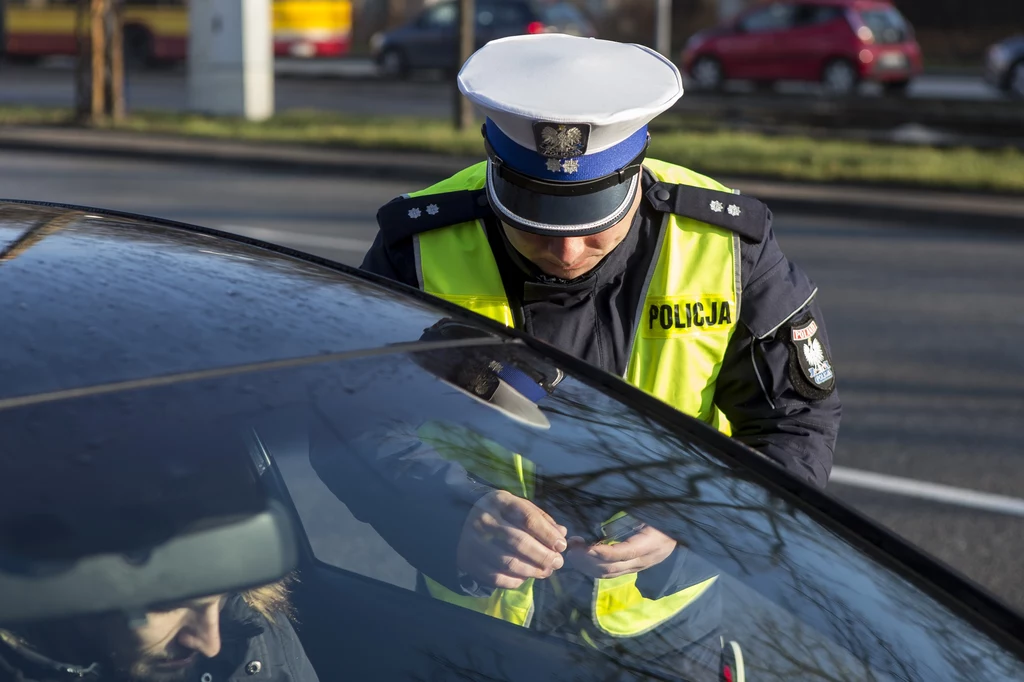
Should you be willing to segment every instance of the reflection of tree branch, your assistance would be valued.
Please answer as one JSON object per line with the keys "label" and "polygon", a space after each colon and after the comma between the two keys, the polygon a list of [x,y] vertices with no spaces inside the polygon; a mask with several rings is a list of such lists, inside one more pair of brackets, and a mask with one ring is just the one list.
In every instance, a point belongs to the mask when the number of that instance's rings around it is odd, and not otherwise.
{"label": "reflection of tree branch", "polygon": [[[760,679],[792,682],[789,677],[830,682],[876,681],[888,678],[914,682],[961,678],[1024,679],[1014,660],[965,624],[948,609],[831,533],[795,505],[748,479],[681,436],[620,405],[588,401],[592,395],[570,381],[543,405],[553,424],[551,431],[527,433],[518,427],[487,426],[478,436],[523,453],[537,464],[538,502],[560,521],[562,514],[583,523],[606,519],[614,511],[629,510],[752,587],[760,595],[738,601],[744,612],[734,624],[749,655],[748,666],[759,671]],[[866,578],[859,592],[836,583],[857,574]],[[473,459],[475,447],[464,447],[458,455]],[[474,428],[457,414],[451,415],[454,424]],[[481,679],[478,670],[470,670],[466,679]],[[416,436],[407,424],[403,438]]]}

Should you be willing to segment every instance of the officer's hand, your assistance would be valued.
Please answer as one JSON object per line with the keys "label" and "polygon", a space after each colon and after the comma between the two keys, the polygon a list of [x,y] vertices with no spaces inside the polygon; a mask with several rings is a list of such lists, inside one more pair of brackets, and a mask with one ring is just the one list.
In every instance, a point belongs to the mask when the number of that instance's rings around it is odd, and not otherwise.
{"label": "officer's hand", "polygon": [[565,563],[560,553],[567,548],[566,528],[557,524],[549,515],[531,502],[504,491],[494,491],[484,496],[472,509],[463,527],[457,551],[457,566],[483,585],[513,589],[519,587],[528,578],[547,578]]}
{"label": "officer's hand", "polygon": [[583,538],[574,536],[569,539],[569,549],[565,557],[574,568],[593,578],[612,578],[641,571],[658,564],[667,559],[677,545],[676,541],[651,526],[646,526],[640,531],[623,541],[614,545],[604,544],[587,545]]}

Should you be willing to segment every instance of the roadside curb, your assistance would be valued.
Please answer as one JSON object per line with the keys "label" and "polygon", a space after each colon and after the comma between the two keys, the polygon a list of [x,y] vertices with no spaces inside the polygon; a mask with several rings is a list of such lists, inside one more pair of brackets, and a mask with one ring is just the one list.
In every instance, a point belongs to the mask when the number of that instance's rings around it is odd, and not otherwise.
{"label": "roadside curb", "polygon": [[252,169],[314,173],[344,177],[379,177],[433,183],[483,158],[444,156],[429,153],[401,152],[293,145],[267,142],[253,142],[117,131],[90,130],[61,127],[36,127],[2,126],[0,130],[0,149],[14,151],[30,151],[171,162],[213,164]]}
{"label": "roadside curb", "polygon": [[[0,149],[12,151],[32,151],[166,162],[216,164],[242,168],[349,177],[400,180],[424,186],[438,181],[483,158],[429,154],[242,141],[55,127],[30,127],[0,126]],[[1024,230],[1024,197],[1004,195],[920,189],[798,183],[763,178],[719,177],[720,181],[767,203],[776,214],[807,213],[889,222],[914,222],[932,226],[959,226],[976,222],[978,230]]]}

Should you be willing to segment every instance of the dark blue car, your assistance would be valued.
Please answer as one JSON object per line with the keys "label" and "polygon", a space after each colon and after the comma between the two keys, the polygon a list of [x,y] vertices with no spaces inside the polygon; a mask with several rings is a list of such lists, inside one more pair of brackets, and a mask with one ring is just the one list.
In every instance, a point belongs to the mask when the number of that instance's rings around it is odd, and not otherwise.
{"label": "dark blue car", "polygon": [[985,75],[986,80],[991,84],[1007,94],[1017,97],[1024,97],[1024,35],[1018,35],[1007,39],[990,47],[987,53]]}
{"label": "dark blue car", "polygon": [[[393,30],[375,35],[371,42],[374,57],[382,74],[388,77],[403,77],[416,70],[437,69],[451,70],[458,66],[458,2],[451,0],[444,0],[428,7],[407,24]],[[552,32],[596,38],[596,30],[579,9],[566,2],[540,2],[536,0],[477,0],[475,34],[477,49],[492,40],[516,35]]]}

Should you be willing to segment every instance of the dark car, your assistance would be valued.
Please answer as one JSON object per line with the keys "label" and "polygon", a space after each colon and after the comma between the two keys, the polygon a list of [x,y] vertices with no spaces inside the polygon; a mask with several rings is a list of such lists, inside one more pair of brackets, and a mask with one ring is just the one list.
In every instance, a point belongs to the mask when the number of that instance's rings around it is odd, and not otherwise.
{"label": "dark car", "polygon": [[717,89],[728,79],[750,80],[761,84],[770,84],[780,81],[819,81],[829,93],[846,94],[853,92],[861,81],[879,81],[888,92],[902,93],[922,68],[921,52],[912,28],[896,8],[886,0],[781,0],[757,5],[721,26],[693,35],[685,47],[681,58],[683,70],[703,89]]}
{"label": "dark car", "polygon": [[1016,35],[991,46],[987,51],[986,60],[985,77],[988,82],[1005,93],[1017,97],[1024,97],[1024,35]]}
{"label": "dark car", "polygon": [[[406,25],[375,36],[370,43],[374,57],[382,74],[389,77],[402,77],[415,70],[438,69],[455,69],[458,63],[458,3],[453,0],[445,0],[426,8]],[[564,2],[539,2],[535,0],[476,0],[475,40],[477,49],[492,40],[516,35],[554,32],[595,38],[596,33],[592,24],[574,5]]]}
{"label": "dark car", "polygon": [[[589,591],[565,620],[536,616],[526,628],[423,594],[423,577],[447,571],[468,501],[444,497],[446,481],[411,455],[423,443],[455,447],[486,462],[505,453],[530,475],[526,495],[574,534],[597,542],[614,539],[601,520],[626,510],[633,531],[646,523],[676,543],[672,556],[710,566],[720,600],[721,653],[702,680],[959,681],[1024,680],[1024,621],[985,592],[754,452],[642,392],[535,340],[420,292],[284,248],[164,220],[58,205],[0,201],[0,633],[61,631],[69,619],[112,614],[130,618],[180,599],[247,588],[298,571],[291,590],[299,638],[320,680],[692,680],[654,658],[636,654],[627,638],[596,649],[574,634],[589,621]],[[543,614],[554,613],[587,582],[568,566],[556,572],[563,591],[547,590]],[[267,670],[251,660],[244,670],[258,681]],[[0,680],[5,676],[3,649],[12,639],[0,637]],[[636,583],[660,579],[644,570]]]}

